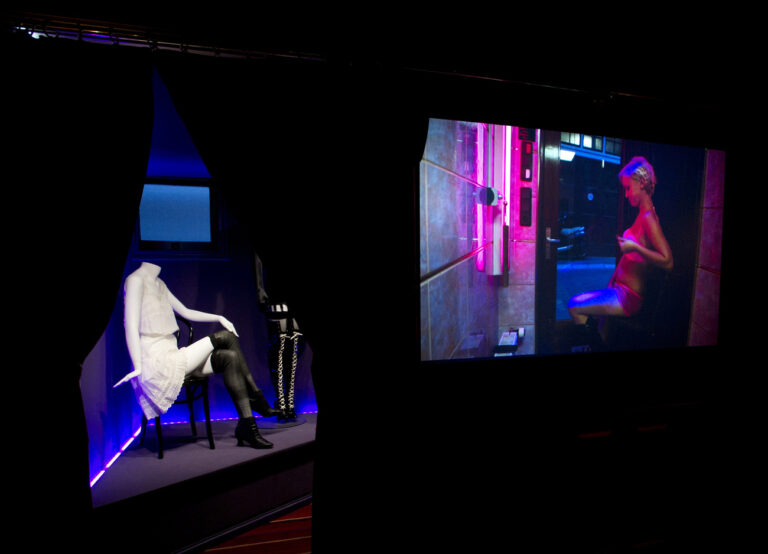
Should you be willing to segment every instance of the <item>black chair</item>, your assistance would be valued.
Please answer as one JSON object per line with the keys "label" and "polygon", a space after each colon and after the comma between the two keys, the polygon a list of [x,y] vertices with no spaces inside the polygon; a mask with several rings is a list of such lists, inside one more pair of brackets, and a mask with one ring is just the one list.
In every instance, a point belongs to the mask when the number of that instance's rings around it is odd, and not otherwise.
{"label": "black chair", "polygon": [[[188,404],[191,431],[193,436],[197,438],[197,430],[195,422],[193,403],[202,398],[206,425],[206,430],[210,449],[215,449],[210,417],[208,376],[196,376],[190,375],[183,382],[184,397],[177,398],[174,404]],[[161,423],[161,418],[158,416],[154,418],[158,447],[158,458],[163,459],[163,445]],[[192,344],[194,339],[194,331],[191,322],[177,314],[177,320],[187,326],[189,332],[187,345]],[[148,421],[146,416],[142,414],[141,434],[140,445],[143,445]]]}
{"label": "black chair", "polygon": [[665,304],[669,303],[672,292],[675,274],[652,268],[647,283],[647,288],[643,305],[639,313],[630,317],[604,317],[604,340],[610,350],[632,350],[640,348],[650,348],[661,345]]}

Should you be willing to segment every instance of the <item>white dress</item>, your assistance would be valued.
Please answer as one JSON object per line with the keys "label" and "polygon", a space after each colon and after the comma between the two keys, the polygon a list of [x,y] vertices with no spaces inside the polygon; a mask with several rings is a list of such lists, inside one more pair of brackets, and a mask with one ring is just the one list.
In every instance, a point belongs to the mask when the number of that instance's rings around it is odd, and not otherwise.
{"label": "white dress", "polygon": [[185,347],[179,348],[175,334],[178,327],[170,301],[168,288],[162,280],[139,267],[129,278],[136,276],[142,278],[143,288],[139,331],[142,361],[142,373],[131,381],[135,394],[144,414],[149,420],[166,412],[177,398],[186,375],[187,361]]}

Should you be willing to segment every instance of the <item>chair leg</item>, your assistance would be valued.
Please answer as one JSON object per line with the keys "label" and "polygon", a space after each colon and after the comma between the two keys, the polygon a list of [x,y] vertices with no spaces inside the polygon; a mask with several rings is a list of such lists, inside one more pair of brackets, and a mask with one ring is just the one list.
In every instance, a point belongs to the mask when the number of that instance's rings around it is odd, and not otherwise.
{"label": "chair leg", "polygon": [[215,447],[212,430],[211,423],[209,401],[208,389],[208,385],[207,381],[202,384],[202,394],[204,411],[206,423],[206,428],[210,449],[215,449]]}
{"label": "chair leg", "polygon": [[155,425],[158,444],[158,459],[163,459],[163,445],[161,427],[160,417],[159,416],[155,418]]}
{"label": "chair leg", "polygon": [[[215,445],[212,430],[207,382],[201,383],[202,393],[206,423],[206,428],[210,449],[215,449]],[[164,459],[162,432],[160,416],[154,418],[158,447],[158,459]],[[194,414],[193,404],[190,400],[189,405],[190,422],[193,436],[197,436]],[[142,414],[141,434],[140,445],[144,444],[145,435],[148,422],[146,416]],[[188,399],[194,398],[191,386],[187,385],[186,391]]]}
{"label": "chair leg", "polygon": [[141,432],[141,437],[139,443],[140,446],[143,446],[148,422],[146,416],[147,415],[142,415]]}
{"label": "chair leg", "polygon": [[195,421],[194,410],[193,403],[194,405],[194,401],[193,389],[191,385],[185,385],[186,395],[188,405],[189,413],[189,417],[191,432],[194,437],[197,437],[196,425]]}

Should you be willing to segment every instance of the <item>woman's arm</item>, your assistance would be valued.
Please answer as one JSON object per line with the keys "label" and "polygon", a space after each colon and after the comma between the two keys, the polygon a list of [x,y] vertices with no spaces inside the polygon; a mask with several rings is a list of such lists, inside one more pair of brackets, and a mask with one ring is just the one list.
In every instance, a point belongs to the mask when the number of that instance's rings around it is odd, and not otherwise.
{"label": "woman's arm", "polygon": [[223,316],[199,311],[188,308],[169,291],[169,297],[173,310],[182,317],[191,321],[198,322],[218,322],[226,329],[230,331],[237,336],[239,336],[237,333],[233,324]]}
{"label": "woman's arm", "polygon": [[670,247],[665,237],[655,214],[649,212],[642,217],[641,224],[645,234],[653,248],[647,248],[640,244],[631,240],[620,238],[619,240],[621,251],[625,253],[634,251],[641,255],[646,261],[667,271],[671,271],[674,265],[673,255]]}
{"label": "woman's arm", "polygon": [[126,343],[133,367],[133,371],[124,376],[121,380],[116,383],[113,388],[118,386],[141,374],[142,368],[142,361],[139,330],[139,326],[141,307],[141,300],[143,292],[143,285],[140,278],[129,276],[125,282],[124,317],[124,323]]}

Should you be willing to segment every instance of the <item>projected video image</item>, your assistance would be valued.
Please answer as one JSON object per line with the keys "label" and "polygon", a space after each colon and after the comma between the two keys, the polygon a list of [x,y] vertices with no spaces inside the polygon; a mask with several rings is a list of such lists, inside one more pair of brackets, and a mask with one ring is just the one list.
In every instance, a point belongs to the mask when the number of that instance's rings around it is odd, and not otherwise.
{"label": "projected video image", "polygon": [[420,222],[421,360],[428,360],[582,353],[717,344],[725,154],[721,151],[581,133],[577,130],[547,130],[477,122],[432,119],[420,169]]}

